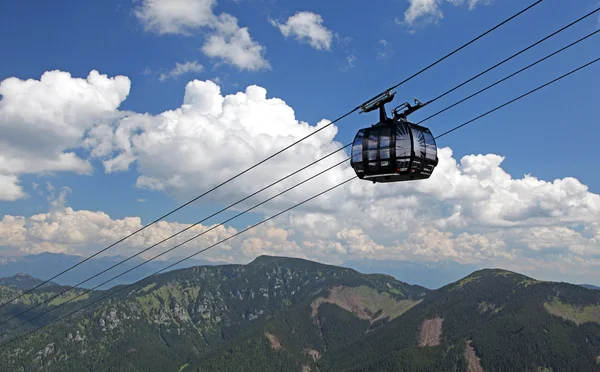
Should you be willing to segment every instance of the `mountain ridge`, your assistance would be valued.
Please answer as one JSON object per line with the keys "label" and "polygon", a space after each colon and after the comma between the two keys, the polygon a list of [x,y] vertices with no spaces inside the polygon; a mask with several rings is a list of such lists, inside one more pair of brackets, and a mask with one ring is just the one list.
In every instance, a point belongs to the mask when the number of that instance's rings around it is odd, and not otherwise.
{"label": "mountain ridge", "polygon": [[[45,281],[25,273],[19,272],[10,277],[4,277],[0,278],[0,286],[10,287],[19,289],[24,290],[28,290],[40,285]],[[56,286],[57,284],[51,281],[46,283],[42,287]]]}
{"label": "mountain ridge", "polygon": [[[178,269],[147,278],[127,289],[120,285],[109,290],[93,291],[72,303],[64,302],[75,295],[62,296],[52,301],[52,307],[64,303],[63,307],[36,320],[35,325],[41,325],[88,304],[118,289],[122,291],[36,333],[0,350],[0,370],[31,370],[43,366],[44,371],[79,371],[94,367],[112,371],[171,370],[200,371],[262,370],[267,371],[380,371],[521,370],[600,371],[600,296],[600,292],[567,283],[541,281],[518,273],[497,268],[481,269],[435,290],[402,282],[388,275],[364,274],[351,268],[324,264],[306,259],[263,255],[246,264],[207,265]],[[0,312],[0,322],[51,295],[53,288],[39,288]],[[48,309],[46,304],[28,314],[0,326],[6,330]],[[0,300],[19,293],[18,289],[0,286]],[[33,330],[33,324],[26,324],[21,331]],[[77,287],[74,294],[83,293]]]}
{"label": "mountain ridge", "polygon": [[[122,363],[130,363],[134,360],[144,367],[172,369],[185,364],[186,359],[215,350],[247,331],[257,322],[263,322],[279,314],[298,309],[309,309],[314,300],[322,298],[326,301],[339,301],[328,294],[330,289],[343,286],[362,287],[365,294],[373,297],[367,304],[373,309],[371,317],[380,324],[384,321],[372,306],[374,301],[385,302],[387,311],[397,314],[403,310],[393,306],[401,300],[418,301],[428,289],[406,284],[387,276],[363,275],[351,269],[306,260],[264,256],[247,265],[200,266],[175,270],[148,278],[83,311],[71,320],[50,326],[38,337],[28,337],[14,347],[33,353],[53,347],[52,354],[36,359],[49,368],[67,357],[80,368],[87,361],[72,353],[73,341],[80,338],[77,349],[84,353],[94,348],[98,354],[93,360],[101,365],[111,359],[109,350],[139,350]],[[72,304],[68,304],[54,314],[43,317],[36,323],[42,324],[41,320],[50,321],[113,290],[92,292]],[[26,295],[13,307],[9,307],[9,314],[0,313],[0,320],[18,312],[25,306],[41,301],[47,292],[38,290]],[[31,360],[24,357],[15,362],[27,369]],[[153,352],[151,356],[139,352],[141,345]],[[21,317],[2,327],[12,327],[22,321]],[[351,293],[351,299],[340,303],[354,305],[355,294]],[[312,327],[311,317],[305,317],[305,326]],[[163,360],[156,360],[157,355],[162,355]],[[7,362],[4,367],[15,366]],[[60,335],[69,335],[66,340]],[[46,310],[46,306],[42,306],[40,311]],[[35,310],[28,317],[35,315]]]}
{"label": "mountain ridge", "polygon": [[[0,256],[0,277],[10,277],[20,272],[33,276],[43,281],[53,278],[58,273],[66,270],[83,261],[86,257],[61,253],[43,252],[44,253],[19,256]],[[94,257],[82,265],[75,267],[54,280],[58,285],[71,286],[82,282],[94,275],[128,258],[121,255],[105,256]],[[181,259],[177,257],[173,257],[165,261],[152,261],[110,282],[99,287],[99,289],[108,289],[115,285],[122,284],[130,284],[156,272]],[[146,261],[139,257],[134,257],[128,261],[93,279],[83,284],[83,288],[92,288]],[[221,261],[213,262],[197,259],[190,259],[175,266],[171,269],[204,265],[210,265],[227,264]]]}
{"label": "mountain ridge", "polygon": [[593,285],[589,284],[579,284],[579,285],[584,287],[588,289],[599,290],[600,290],[600,287],[598,286]]}
{"label": "mountain ridge", "polygon": [[[477,270],[485,268],[477,265],[468,265],[449,260],[442,260],[433,262],[419,261],[380,260],[365,258],[360,260],[348,260],[341,263],[343,267],[351,268],[361,273],[389,275],[402,282],[418,285],[430,289],[435,289],[461,279]],[[76,264],[86,257],[59,253],[44,252],[44,253],[21,256],[0,256],[0,277],[10,277],[17,273],[22,272],[42,280],[46,280]],[[77,267],[55,279],[58,285],[74,285],[83,281],[89,277],[125,259],[124,255],[96,257],[86,262],[85,267]],[[129,284],[141,279],[181,259],[175,257],[165,261],[152,261],[129,273],[99,288],[106,289],[119,284]],[[136,257],[100,276],[85,283],[82,287],[91,288],[143,262],[142,258]],[[191,259],[167,270],[168,271],[180,268],[207,265],[225,265],[230,263],[220,261],[210,262],[205,260]],[[599,285],[593,285],[594,289],[600,289]],[[249,262],[254,262],[259,256]],[[583,286],[592,286],[590,283]]]}

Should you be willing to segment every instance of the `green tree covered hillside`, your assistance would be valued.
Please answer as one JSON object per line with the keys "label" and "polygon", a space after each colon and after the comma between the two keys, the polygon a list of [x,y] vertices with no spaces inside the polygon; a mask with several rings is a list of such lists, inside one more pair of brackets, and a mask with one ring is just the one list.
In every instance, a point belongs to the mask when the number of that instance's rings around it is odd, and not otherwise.
{"label": "green tree covered hillside", "polygon": [[[262,256],[247,265],[202,266],[178,270],[152,277],[74,315],[8,345],[0,346],[0,370],[9,371],[391,371],[600,371],[600,292],[564,283],[541,282],[515,273],[501,270],[481,270],[434,291],[400,282],[387,275],[362,274],[350,269],[298,259]],[[24,332],[123,287],[94,292],[18,329]],[[18,302],[0,310],[1,321],[50,296],[62,287],[50,286],[26,295]],[[3,332],[44,311],[71,298],[72,294],[57,299],[3,325]],[[14,287],[0,287],[0,296],[7,300],[21,290]],[[11,333],[2,343],[15,336]]]}

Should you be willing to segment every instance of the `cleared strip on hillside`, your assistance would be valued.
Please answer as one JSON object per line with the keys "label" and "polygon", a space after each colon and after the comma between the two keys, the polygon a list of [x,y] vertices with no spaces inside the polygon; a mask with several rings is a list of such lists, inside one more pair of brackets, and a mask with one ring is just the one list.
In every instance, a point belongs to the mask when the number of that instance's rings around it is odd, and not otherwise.
{"label": "cleared strip on hillside", "polygon": [[467,339],[466,345],[464,356],[467,362],[467,372],[484,372],[484,370],[481,366],[480,359],[477,355],[472,345],[472,341]]}
{"label": "cleared strip on hillside", "polygon": [[277,337],[271,333],[265,332],[265,337],[269,340],[272,349],[277,350],[281,349],[281,344]]}
{"label": "cleared strip on hillside", "polygon": [[434,346],[438,346],[441,341],[443,319],[437,316],[436,318],[424,320],[421,326],[419,337],[419,347]]}
{"label": "cleared strip on hillside", "polygon": [[312,318],[317,316],[319,306],[324,303],[329,303],[337,305],[363,319],[370,320],[371,323],[388,317],[391,320],[401,315],[421,302],[423,300],[397,300],[390,296],[390,294],[385,292],[380,293],[376,289],[366,286],[352,287],[338,286],[331,289],[328,297],[319,297],[312,302]]}
{"label": "cleared strip on hillside", "polygon": [[314,349],[304,349],[304,353],[309,356],[312,357],[313,361],[315,361],[315,362],[321,358],[321,353],[318,351]]}

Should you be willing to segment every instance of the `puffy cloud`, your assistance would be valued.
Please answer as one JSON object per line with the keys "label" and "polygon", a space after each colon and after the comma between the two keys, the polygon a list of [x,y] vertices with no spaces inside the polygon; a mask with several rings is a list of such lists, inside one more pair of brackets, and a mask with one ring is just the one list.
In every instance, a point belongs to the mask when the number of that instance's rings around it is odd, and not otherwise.
{"label": "puffy cloud", "polygon": [[6,175],[0,174],[0,200],[5,201],[14,201],[21,198],[25,198],[26,194],[23,189],[19,184],[18,176],[12,175]]}
{"label": "puffy cloud", "polygon": [[375,254],[379,251],[385,250],[385,247],[376,243],[361,229],[357,227],[353,227],[349,228],[344,228],[339,232],[336,235],[337,240],[340,241],[343,246],[347,247],[347,251],[352,254],[357,254],[361,255],[368,254]]}
{"label": "puffy cloud", "polygon": [[170,78],[175,78],[181,75],[191,72],[203,72],[203,66],[196,61],[187,61],[183,63],[176,63],[174,67],[166,73],[161,73],[159,80],[164,81]]}
{"label": "puffy cloud", "polygon": [[[89,255],[142,227],[142,223],[140,217],[128,217],[121,219],[112,219],[107,214],[100,211],[94,211],[82,210],[76,211],[69,207],[52,209],[49,213],[38,214],[28,217],[5,215],[0,222],[0,233],[4,246],[17,248],[21,253],[33,253],[48,252]],[[161,221],[128,239],[110,250],[108,254],[122,254],[128,256],[148,247],[189,226],[189,224],[172,223]],[[235,228],[218,227],[173,252],[175,256],[189,254],[196,250],[206,247],[235,233]],[[199,225],[151,250],[142,256],[147,259],[212,227]],[[227,249],[228,245],[224,244],[219,249]]]}
{"label": "puffy cloud", "polygon": [[[520,270],[525,263],[542,271],[558,264],[573,268],[583,265],[587,273],[600,268],[600,196],[572,177],[546,181],[527,175],[516,179],[502,168],[503,156],[492,154],[473,154],[457,159],[450,148],[439,148],[439,164],[429,180],[391,184],[376,184],[355,180],[213,250],[209,257],[232,261],[245,262],[254,255],[263,253],[302,257],[337,263],[347,258],[366,256],[387,259],[452,259],[464,262],[480,262]],[[268,97],[266,89],[253,85],[236,94],[222,95],[219,86],[212,82],[195,80],[186,85],[182,106],[155,115],[117,112],[117,107],[128,91],[112,80],[105,77],[102,84],[91,85],[87,80],[69,78],[60,81],[52,88],[61,92],[72,85],[92,88],[99,107],[84,109],[94,101],[83,93],[80,104],[73,98],[52,112],[37,90],[26,90],[18,99],[31,107],[42,107],[50,113],[43,120],[55,121],[69,141],[69,149],[84,148],[93,157],[102,160],[106,172],[122,171],[135,166],[138,173],[137,186],[156,190],[187,199],[224,181],[268,156],[329,123],[325,118],[313,126],[296,118],[294,110],[281,99]],[[52,197],[50,212],[27,217],[5,215],[0,224],[0,239],[5,246],[25,252],[49,251],[87,254],[124,236],[141,227],[140,217],[114,219],[100,211],[74,210],[66,206],[67,188],[57,194],[52,185],[46,185]],[[331,125],[211,194],[205,199],[223,204],[235,201],[341,147],[335,140],[337,126]],[[255,210],[270,215],[341,182],[355,174],[346,163]],[[148,246],[190,225],[162,222],[127,240],[126,244],[111,252],[129,254]],[[339,153],[238,206],[242,210],[346,158],[346,152]],[[238,231],[230,226],[217,228],[180,251],[203,248]],[[11,110],[35,117],[23,121],[21,127],[36,133],[38,117],[15,106]],[[9,195],[7,184],[19,186],[15,178],[0,178],[3,195]],[[208,227],[200,226],[169,243],[168,247]],[[12,106],[11,94],[5,94],[0,108]],[[38,159],[30,168],[40,167],[52,157]]]}
{"label": "puffy cloud", "polygon": [[423,17],[427,17],[431,21],[436,21],[443,18],[443,12],[439,8],[439,0],[409,0],[410,4],[409,8],[405,11],[404,15],[404,19],[406,23],[410,25],[414,23],[417,19]]}
{"label": "puffy cloud", "polygon": [[[54,166],[78,167],[77,161],[69,163],[69,159],[76,160],[74,153],[62,153],[63,149],[76,147],[87,129],[107,114],[113,113],[128,96],[130,89],[130,80],[124,76],[109,78],[93,69],[86,79],[74,78],[67,72],[57,71],[49,71],[44,73],[39,80],[30,79],[24,80],[12,77],[0,82],[0,93],[3,97],[0,103],[0,145],[3,149],[2,153],[12,152],[24,155],[31,152],[50,156],[50,161],[58,161]],[[1,171],[21,172],[26,165],[10,157],[4,159],[0,166]],[[59,159],[59,155],[65,155],[64,159]]]}
{"label": "puffy cloud", "polygon": [[274,20],[270,20],[271,24],[279,29],[280,31],[286,38],[291,36],[302,42],[307,42],[314,48],[318,50],[329,50],[331,47],[333,37],[333,33],[323,25],[323,19],[321,15],[307,11],[302,11],[290,16],[285,23],[281,24]]}
{"label": "puffy cloud", "polygon": [[[329,123],[325,119],[314,126],[296,119],[293,109],[280,99],[267,97],[266,89],[250,85],[244,92],[223,96],[214,82],[194,80],[187,85],[182,106],[156,115],[131,115],[116,122],[95,127],[85,142],[92,154],[103,159],[106,171],[127,169],[135,161],[139,174],[136,186],[165,192],[187,199],[197,195],[199,189],[208,189],[250,167],[268,156]],[[325,221],[342,210],[342,222],[335,220],[336,231],[351,226],[363,226],[368,230],[376,230],[379,236],[386,239],[398,232],[406,233],[423,223],[447,231],[509,227],[559,226],[582,223],[588,224],[600,219],[600,196],[592,193],[576,179],[569,177],[548,182],[527,175],[516,180],[502,169],[503,157],[495,154],[468,155],[457,161],[449,148],[440,148],[438,154],[440,162],[430,180],[387,185],[353,182],[302,208],[303,216],[294,216],[296,223],[309,230]],[[334,139],[338,127],[331,125],[212,194],[212,199],[230,203],[341,147]],[[256,210],[270,213],[309,197],[354,175],[347,162]],[[340,152],[248,201],[244,206],[251,205],[347,158],[346,152]]]}
{"label": "puffy cloud", "polygon": [[[380,259],[437,261],[441,259],[450,259],[465,263],[480,263],[488,266],[501,267],[527,273],[538,273],[547,278],[549,274],[545,270],[552,268],[553,272],[566,274],[576,269],[580,272],[579,281],[592,277],[600,267],[600,241],[597,236],[590,237],[566,227],[493,229],[480,233],[461,232],[457,234],[427,226],[409,229],[409,233],[400,241],[384,244],[374,241],[375,233],[358,226],[337,227],[331,236],[308,234],[300,227],[304,221],[288,215],[287,224],[285,217],[261,225],[202,253],[202,258],[232,262],[246,262],[261,254],[280,255],[304,258],[338,264],[349,258],[367,257]],[[141,219],[137,217],[114,219],[100,211],[74,210],[63,205],[65,193],[57,198],[63,201],[54,204],[49,212],[26,217],[5,215],[0,222],[0,237],[5,247],[14,248],[22,253],[58,252],[88,255],[142,227]],[[120,254],[128,256],[148,247],[189,226],[181,223],[160,221],[110,250],[110,254]],[[240,231],[231,227],[219,226],[160,258],[186,256],[230,237]],[[200,225],[141,255],[145,260],[213,227]],[[328,231],[328,227],[320,225],[315,230]]]}
{"label": "puffy cloud", "polygon": [[213,25],[214,19],[213,9],[216,4],[216,0],[143,0],[140,6],[135,9],[134,13],[142,23],[147,31],[155,32],[159,34],[182,34],[187,35],[199,28]]}
{"label": "puffy cloud", "polygon": [[[147,115],[131,115],[116,123],[101,125],[92,130],[86,144],[94,156],[102,158],[107,171],[124,170],[135,160],[140,176],[137,181],[137,186],[167,192],[183,198],[194,196],[199,188],[209,188],[249,167],[273,153],[324,126],[330,122],[323,120],[315,126],[296,120],[293,109],[277,98],[267,98],[266,89],[256,86],[250,86],[243,92],[225,96],[221,95],[219,86],[212,82],[195,80],[187,84],[182,106],[155,116]],[[338,128],[332,125],[324,129],[254,170],[251,183],[246,175],[219,190],[214,197],[230,202],[234,198],[240,198],[262,186],[275,181],[318,158],[339,149],[341,145],[333,140]],[[342,172],[330,172],[273,201],[276,205],[285,205],[288,201],[310,196],[320,191],[320,185],[326,178],[325,184],[333,184],[351,176],[351,171],[346,164]],[[325,161],[275,186],[254,202],[285,189],[313,174],[345,159],[347,154],[340,152]]]}
{"label": "puffy cloud", "polygon": [[130,80],[124,76],[107,77],[94,70],[89,73],[86,79],[74,78],[67,72],[55,71],[45,72],[39,80],[30,79],[24,80],[13,77],[0,81],[0,154],[0,176],[2,187],[0,193],[0,198],[4,200],[12,200],[25,196],[15,178],[24,173],[40,173],[60,171],[70,171],[82,174],[92,172],[89,162],[79,156],[72,150],[81,146],[85,133],[97,123],[115,117],[118,108],[128,95],[130,90]]}
{"label": "puffy cloud", "polygon": [[217,32],[209,36],[202,47],[202,51],[209,57],[222,59],[224,62],[237,67],[241,70],[247,70],[254,71],[271,68],[270,64],[263,56],[265,48],[251,38],[248,28],[244,27],[240,28],[235,17],[227,14],[222,14],[218,19],[217,28]]}
{"label": "puffy cloud", "polygon": [[491,4],[491,0],[408,0],[410,4],[409,8],[404,12],[404,22],[409,25],[413,25],[420,18],[425,19],[425,22],[436,22],[444,18],[444,14],[440,8],[445,1],[455,6],[459,6],[467,3],[470,10],[474,9],[478,3],[481,3],[487,5]]}
{"label": "puffy cloud", "polygon": [[[23,254],[34,254],[44,252],[75,254],[88,256],[142,227],[142,220],[136,216],[114,219],[102,211],[74,210],[66,205],[66,196],[71,190],[63,187],[59,196],[50,193],[50,212],[33,215],[29,217],[5,215],[0,221],[0,238],[3,243],[2,252],[10,250]],[[272,224],[267,223],[249,231],[237,238],[230,238],[239,231],[231,226],[205,225],[200,224],[190,228],[191,224],[160,221],[112,248],[105,254],[130,256],[159,242],[189,227],[187,231],[140,255],[144,259],[151,258],[198,235],[203,234],[158,259],[187,256],[229,238],[230,239],[202,253],[202,258],[219,261],[244,262],[261,254],[279,254],[307,258],[296,242],[290,239],[287,231]]]}
{"label": "puffy cloud", "polygon": [[289,239],[289,234],[287,230],[278,227],[272,223],[266,223],[244,233],[238,240],[238,244],[234,248],[235,252],[231,252],[233,259],[239,262],[242,257],[246,260],[251,259],[259,255],[281,255],[289,257],[308,258],[305,252],[296,241]]}
{"label": "puffy cloud", "polygon": [[142,0],[141,5],[136,8],[135,13],[139,21],[143,24],[146,31],[162,34],[177,34],[189,36],[204,28],[210,30],[209,34],[201,50],[208,56],[219,59],[225,63],[233,65],[240,69],[253,71],[270,68],[270,64],[264,57],[265,48],[252,38],[247,27],[239,27],[237,18],[227,13],[223,13],[217,16],[213,11],[216,4],[216,0]]}

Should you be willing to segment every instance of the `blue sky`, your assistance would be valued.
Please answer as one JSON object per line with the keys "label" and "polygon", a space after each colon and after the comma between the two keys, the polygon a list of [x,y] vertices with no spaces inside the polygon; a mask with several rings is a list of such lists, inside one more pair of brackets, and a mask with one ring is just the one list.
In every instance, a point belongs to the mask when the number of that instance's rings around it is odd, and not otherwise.
{"label": "blue sky", "polygon": [[[0,3],[0,32],[4,35],[0,65],[0,81],[10,77],[39,80],[44,71],[56,70],[67,71],[75,78],[84,78],[94,69],[109,76],[124,75],[131,80],[131,90],[119,109],[155,115],[182,105],[186,84],[194,79],[217,81],[223,95],[244,91],[249,84],[265,87],[268,97],[278,97],[294,110],[296,119],[315,125],[321,119],[333,119],[386,88],[400,81],[485,30],[527,6],[531,1],[497,0],[469,9],[468,2],[456,6],[446,1],[438,1],[443,17],[428,23],[426,14],[409,26],[404,17],[410,3],[405,0],[388,1],[374,8],[356,0],[345,2],[343,7],[330,2],[306,1],[300,5],[291,1],[222,0],[215,3],[214,14],[228,13],[236,17],[240,27],[247,27],[252,39],[264,47],[263,56],[271,68],[254,71],[243,70],[206,55],[201,48],[213,31],[205,27],[196,28],[188,35],[172,34],[162,35],[146,30],[134,11],[143,1],[116,1],[86,2],[70,0],[52,4],[42,1]],[[575,177],[595,194],[600,192],[600,174],[594,170],[597,166],[596,140],[600,137],[598,95],[600,65],[594,65],[554,85],[439,140],[438,147],[452,147],[454,160],[473,154],[497,154],[505,157],[501,167],[515,179],[527,174],[552,183],[556,178]],[[134,163],[127,172],[105,173],[100,159],[91,159],[94,175],[81,175],[71,172],[19,174],[20,184],[29,197],[11,201],[0,201],[0,215],[29,216],[48,211],[47,194],[39,195],[32,187],[33,181],[44,186],[48,180],[57,188],[68,186],[71,190],[66,203],[75,210],[103,211],[113,219],[139,215],[145,224],[183,202],[185,197],[134,187],[139,174]],[[599,6],[596,1],[582,0],[563,8],[555,1],[547,0],[508,24],[396,90],[396,104],[416,97],[423,101],[430,99]],[[555,77],[598,57],[598,35],[473,99],[425,123],[436,135]],[[498,79],[596,29],[600,19],[595,15],[410,117],[417,121]],[[270,20],[283,23],[300,10],[320,15],[324,26],[333,33],[330,50],[317,50],[309,44],[284,35]],[[335,140],[345,144],[351,141],[358,128],[372,124],[374,116],[356,114],[339,123]],[[198,220],[198,216],[223,206],[223,199],[199,206],[187,208],[168,220],[189,223]],[[162,80],[158,78],[178,64],[192,61],[203,66],[202,70]],[[198,169],[199,173],[215,182],[224,180],[217,169]],[[238,229],[263,215],[258,213],[231,224]],[[206,189],[198,185],[197,195]],[[86,151],[75,149],[84,158]]]}

